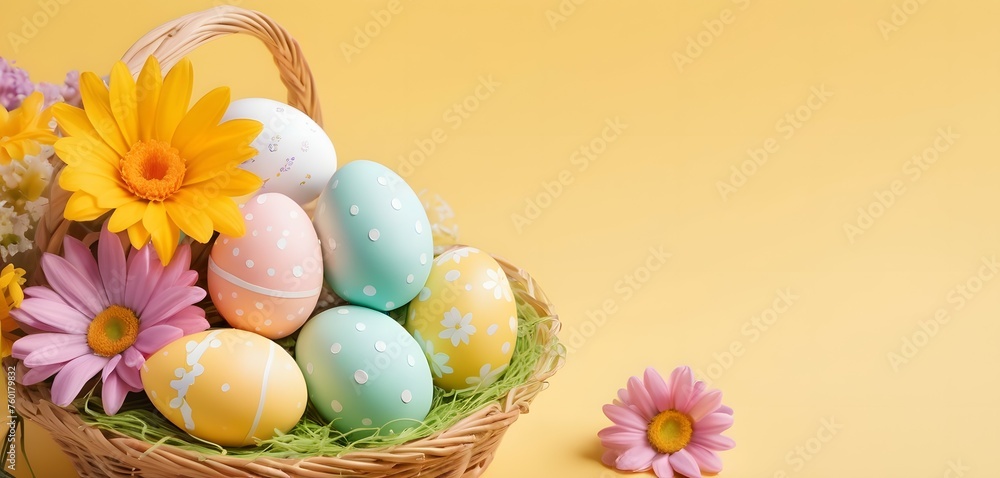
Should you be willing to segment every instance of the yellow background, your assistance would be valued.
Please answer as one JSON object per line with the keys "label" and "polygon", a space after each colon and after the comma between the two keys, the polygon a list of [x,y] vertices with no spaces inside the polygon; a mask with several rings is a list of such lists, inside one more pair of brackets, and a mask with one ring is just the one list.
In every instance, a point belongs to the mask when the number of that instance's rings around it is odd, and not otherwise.
{"label": "yellow background", "polygon": [[[535,275],[558,306],[571,352],[567,364],[507,435],[486,477],[617,476],[599,463],[598,430],[610,423],[600,411],[629,377],[652,365],[665,373],[683,363],[710,374],[735,412],[735,450],[723,453],[724,477],[993,476],[998,467],[1000,378],[996,372],[1000,284],[977,278],[982,259],[995,257],[1000,237],[997,139],[1000,123],[1000,35],[997,2],[694,0],[619,2],[556,0],[472,2],[401,1],[402,10],[348,61],[342,50],[387,2],[246,2],[242,6],[263,10],[296,35],[310,61],[320,88],[328,131],[342,161],[366,157],[394,167],[437,127],[448,136],[408,180],[414,188],[435,190],[452,204],[465,242],[511,259]],[[58,81],[72,67],[104,72],[144,31],[184,13],[213,7],[210,1],[161,2],[70,0],[16,53],[8,35],[42,9],[36,1],[4,2],[0,51],[41,80]],[[194,53],[198,90],[228,83],[236,96],[285,96],[266,51],[250,39],[227,37]],[[500,84],[457,128],[444,114],[490,76]],[[767,145],[774,151],[738,189],[724,198],[717,187],[742,166],[752,171],[747,150]],[[59,476],[47,442],[31,427],[30,454],[40,476]],[[845,224],[858,226],[860,207],[878,216],[859,235],[845,233]],[[608,120],[628,126],[611,142],[598,140]],[[578,148],[591,144],[604,150],[582,170]],[[794,297],[781,314],[767,311],[786,289]],[[912,156],[938,157],[916,178]],[[822,103],[809,99],[814,87],[833,94]],[[518,228],[512,216],[531,212],[534,219]],[[660,248],[672,255],[661,265],[649,251]],[[949,128],[957,136],[950,145],[935,138]],[[790,131],[787,114],[809,118]],[[614,312],[604,321],[594,314],[607,303]],[[979,291],[959,301],[959,284]],[[638,287],[624,282],[629,274],[647,280]],[[947,324],[929,325],[940,308]],[[525,212],[529,199],[548,207]],[[819,430],[832,419],[835,433]],[[677,54],[693,60],[679,68]]]}

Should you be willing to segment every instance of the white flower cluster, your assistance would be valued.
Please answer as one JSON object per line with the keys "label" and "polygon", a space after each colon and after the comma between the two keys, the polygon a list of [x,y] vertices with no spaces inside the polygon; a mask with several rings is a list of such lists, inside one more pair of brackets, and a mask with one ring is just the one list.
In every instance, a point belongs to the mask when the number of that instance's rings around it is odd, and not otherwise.
{"label": "white flower cluster", "polygon": [[6,165],[0,165],[0,259],[6,262],[13,256],[32,249],[35,226],[47,210],[48,202],[46,195],[53,173],[52,159],[54,155],[54,148],[43,145],[39,154],[12,161]]}

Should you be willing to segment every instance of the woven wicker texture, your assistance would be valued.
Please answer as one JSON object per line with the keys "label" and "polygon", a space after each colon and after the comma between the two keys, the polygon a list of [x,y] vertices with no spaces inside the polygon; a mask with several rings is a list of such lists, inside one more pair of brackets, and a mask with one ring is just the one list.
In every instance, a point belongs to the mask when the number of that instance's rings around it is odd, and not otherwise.
{"label": "woven wicker texture", "polygon": [[[111,431],[98,429],[85,424],[75,409],[57,407],[49,401],[50,388],[44,383],[29,387],[18,384],[17,412],[51,432],[54,439],[70,458],[82,476],[95,477],[141,476],[150,477],[263,477],[313,478],[337,476],[390,477],[477,477],[489,465],[506,429],[523,413],[527,412],[532,399],[546,386],[546,380],[562,366],[565,354],[557,338],[560,324],[548,299],[527,273],[501,258],[497,258],[509,279],[518,302],[530,305],[542,317],[552,318],[539,323],[534,339],[546,349],[529,380],[509,392],[503,400],[492,403],[437,434],[401,445],[377,450],[355,451],[339,457],[311,457],[302,459],[244,458],[223,455],[205,456],[171,446],[158,446]],[[166,69],[199,46],[217,37],[235,33],[248,34],[260,39],[272,54],[288,93],[287,102],[322,123],[319,102],[312,75],[298,44],[283,28],[261,13],[230,6],[223,6],[188,15],[158,27],[139,40],[122,58],[135,75],[148,55],[155,55]],[[38,250],[57,253],[66,234],[82,239],[88,244],[95,240],[99,224],[82,224],[65,220],[62,213],[69,195],[53,181],[49,213],[40,222],[35,236]],[[193,249],[193,269],[202,270],[209,246]],[[39,274],[33,274],[32,282],[44,281]]]}

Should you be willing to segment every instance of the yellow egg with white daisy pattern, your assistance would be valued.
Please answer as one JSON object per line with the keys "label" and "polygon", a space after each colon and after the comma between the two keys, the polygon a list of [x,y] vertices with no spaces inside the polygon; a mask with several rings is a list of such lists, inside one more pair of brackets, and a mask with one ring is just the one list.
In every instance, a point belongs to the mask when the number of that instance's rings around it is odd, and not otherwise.
{"label": "yellow egg with white daisy pattern", "polygon": [[473,247],[462,246],[447,250],[433,261],[429,277],[419,295],[409,303],[405,326],[421,346],[431,367],[435,385],[446,390],[458,390],[488,385],[498,379],[508,367],[515,348],[517,336],[517,308],[509,282],[499,263],[488,254]]}

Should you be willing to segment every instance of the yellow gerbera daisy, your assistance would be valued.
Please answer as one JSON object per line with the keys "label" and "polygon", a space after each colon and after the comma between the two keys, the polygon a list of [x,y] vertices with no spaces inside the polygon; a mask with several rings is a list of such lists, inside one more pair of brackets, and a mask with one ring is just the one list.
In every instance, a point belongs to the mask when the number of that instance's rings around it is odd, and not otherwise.
{"label": "yellow gerbera daisy", "polygon": [[113,232],[127,231],[133,247],[141,249],[150,239],[163,264],[168,264],[180,240],[180,231],[202,243],[207,243],[215,230],[237,237],[245,233],[245,224],[233,198],[251,194],[262,185],[261,178],[237,166],[258,153],[249,144],[262,130],[262,123],[252,120],[233,120],[218,124],[230,104],[230,91],[226,86],[212,90],[188,110],[192,92],[193,75],[190,61],[182,60],[163,78],[156,58],[149,57],[135,82],[124,63],[120,62],[112,68],[109,91],[95,73],[83,73],[79,81],[84,109],[62,104],[54,106],[54,115],[66,136],[55,142],[56,153],[67,164],[58,180],[61,187],[72,192],[64,214],[68,220],[91,221],[112,210],[108,228]]}
{"label": "yellow gerbera daisy", "polygon": [[22,287],[24,281],[25,269],[15,268],[13,264],[7,264],[0,272],[0,295],[2,299],[0,303],[0,332],[2,332],[0,348],[0,356],[5,357],[11,355],[11,346],[18,337],[11,333],[19,327],[9,314],[12,308],[19,307],[24,298]]}
{"label": "yellow gerbera daisy", "polygon": [[28,155],[37,155],[40,151],[40,144],[52,145],[58,138],[47,124],[51,116],[47,110],[43,111],[42,107],[44,100],[42,93],[34,92],[23,100],[21,106],[9,112],[0,104],[0,165],[7,165],[14,159],[21,159]]}

